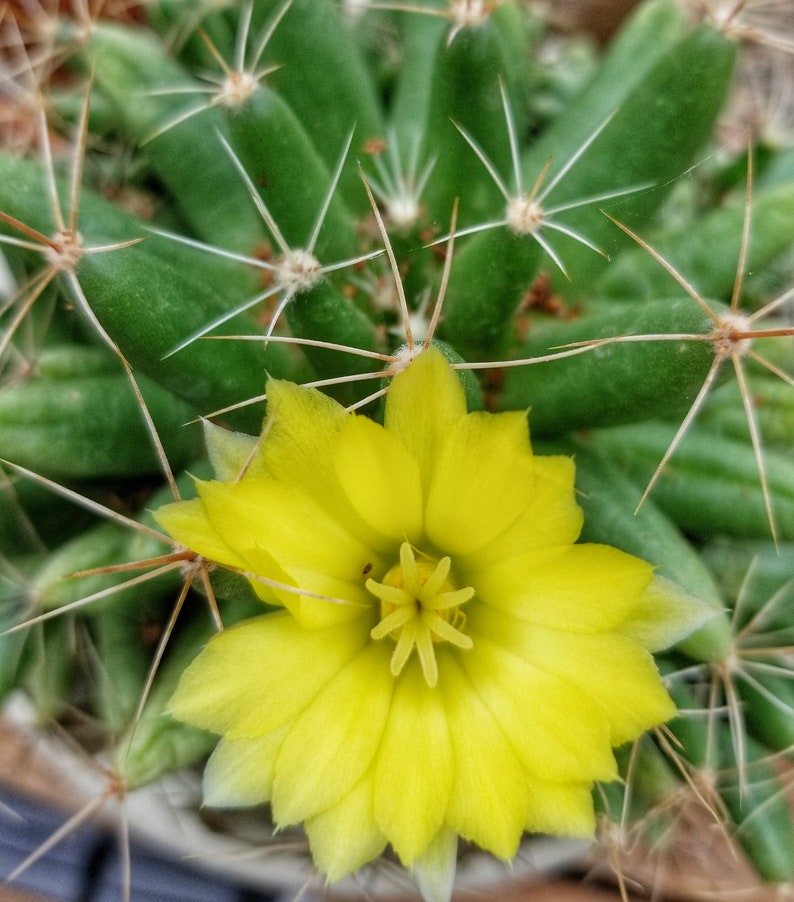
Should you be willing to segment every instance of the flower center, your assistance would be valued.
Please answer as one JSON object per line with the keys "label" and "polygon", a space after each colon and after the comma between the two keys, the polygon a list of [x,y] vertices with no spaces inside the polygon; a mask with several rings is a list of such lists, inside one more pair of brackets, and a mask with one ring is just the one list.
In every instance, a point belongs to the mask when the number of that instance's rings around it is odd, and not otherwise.
{"label": "flower center", "polygon": [[391,660],[391,671],[394,676],[400,675],[415,646],[427,684],[434,687],[439,679],[434,645],[442,640],[461,648],[472,648],[472,639],[461,631],[466,616],[458,608],[474,596],[473,587],[458,589],[450,578],[451,559],[446,556],[437,561],[430,559],[417,560],[413,548],[405,541],[400,548],[400,562],[391,568],[380,583],[370,578],[366,583],[367,589],[381,601],[381,620],[371,631],[371,637],[377,641],[388,636],[397,641]]}

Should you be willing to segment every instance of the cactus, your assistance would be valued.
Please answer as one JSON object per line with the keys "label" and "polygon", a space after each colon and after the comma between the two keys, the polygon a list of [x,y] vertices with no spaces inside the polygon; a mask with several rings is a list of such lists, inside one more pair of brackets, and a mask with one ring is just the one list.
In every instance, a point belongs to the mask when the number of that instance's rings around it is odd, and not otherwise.
{"label": "cactus", "polygon": [[[750,0],[693,21],[675,0],[645,0],[598,57],[577,37],[557,61],[544,52],[552,35],[541,13],[520,2],[335,3],[328,0],[205,3],[153,0],[115,19],[3,12],[9,88],[20,122],[0,157],[0,239],[8,281],[0,310],[0,552],[0,694],[24,687],[43,725],[81,707],[96,721],[90,745],[114,751],[111,790],[124,793],[206,758],[216,740],[165,713],[181,674],[213,633],[262,611],[259,588],[238,568],[221,566],[166,535],[151,514],[196,492],[194,480],[256,461],[270,378],[317,387],[336,401],[378,421],[390,382],[427,344],[437,346],[464,383],[469,410],[527,411],[535,451],[573,457],[584,526],[580,541],[607,544],[639,557],[714,610],[711,619],[656,660],[680,713],[669,725],[619,750],[625,782],[595,788],[607,839],[616,823],[652,844],[682,797],[697,797],[767,882],[794,881],[794,832],[774,764],[790,756],[794,731],[790,646],[794,527],[794,290],[791,286],[792,148],[762,130],[728,149],[716,127],[737,87],[748,40],[786,44],[753,23]],[[445,896],[420,867],[416,878],[428,899]]]}

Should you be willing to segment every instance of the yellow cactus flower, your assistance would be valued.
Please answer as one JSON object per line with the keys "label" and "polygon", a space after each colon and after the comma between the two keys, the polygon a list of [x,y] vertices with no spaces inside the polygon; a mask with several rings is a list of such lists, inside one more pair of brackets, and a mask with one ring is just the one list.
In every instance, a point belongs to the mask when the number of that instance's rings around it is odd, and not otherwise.
{"label": "yellow cactus flower", "polygon": [[278,826],[303,823],[317,867],[334,882],[392,847],[429,900],[450,897],[459,835],[505,860],[512,858],[525,831],[588,837],[594,830],[592,783],[618,777],[612,749],[670,718],[675,711],[650,654],[702,623],[701,607],[641,560],[607,546],[576,543],[583,519],[574,497],[574,463],[567,457],[533,455],[524,412],[468,413],[459,377],[437,350],[428,347],[392,380],[386,396],[384,425],[352,413],[316,390],[278,381],[268,383],[269,415],[261,441],[214,429],[208,445],[219,481],[198,482],[199,498],[166,506],[156,514],[161,525],[193,551],[246,575],[263,601],[283,607],[219,632],[185,673],[170,706],[173,716],[222,736],[205,770],[205,802],[216,807],[269,803]]}

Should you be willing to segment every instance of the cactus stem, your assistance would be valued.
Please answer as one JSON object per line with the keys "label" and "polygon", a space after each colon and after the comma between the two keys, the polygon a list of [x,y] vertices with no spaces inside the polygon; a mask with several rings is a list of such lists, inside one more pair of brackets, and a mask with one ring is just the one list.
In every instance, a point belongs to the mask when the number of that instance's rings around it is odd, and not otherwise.
{"label": "cactus stem", "polygon": [[[447,238],[447,250],[437,299],[421,340],[415,341],[412,328],[412,315],[408,307],[400,272],[386,228],[367,179],[361,171],[361,176],[390,262],[401,314],[405,343],[392,354],[385,354],[319,340],[270,335],[206,336],[220,340],[236,340],[273,341],[337,350],[383,362],[386,366],[376,371],[316,380],[304,383],[306,387],[321,388],[350,383],[392,377],[405,368],[415,356],[431,343],[440,319],[449,278],[453,256],[457,210],[457,201],[453,208],[450,233]],[[266,393],[203,415],[205,419],[210,419],[268,399]],[[385,387],[348,406],[348,410],[356,410],[376,400],[385,393]],[[458,368],[465,369],[473,366],[452,364]]]}
{"label": "cactus stem", "polygon": [[[765,337],[771,335],[794,335],[794,327],[754,332],[750,327],[755,321],[787,303],[794,295],[792,289],[786,292],[751,315],[745,315],[738,311],[749,242],[752,189],[752,154],[751,149],[749,153],[745,201],[745,212],[735,277],[728,314],[718,313],[687,279],[667,260],[647,242],[630,229],[607,214],[610,219],[654,258],[678,283],[715,325],[712,332],[699,336],[681,337],[685,340],[711,341],[716,356],[699,391],[644,491],[637,509],[646,499],[661,473],[702,406],[725,360],[730,359],[733,365],[754,452],[771,535],[774,542],[778,545],[778,534],[763,456],[755,408],[743,368],[743,359],[747,355],[794,386],[794,379],[750,349],[750,342],[756,337]],[[673,336],[627,336],[593,342],[591,346],[622,340],[671,340]]]}
{"label": "cactus stem", "polygon": [[139,522],[68,487],[17,464],[9,461],[0,459],[0,463],[10,468],[17,473],[38,483],[54,493],[105,519],[134,530],[146,536],[160,540],[167,544],[172,544],[172,540],[167,534]]}
{"label": "cactus stem", "polygon": [[185,237],[154,229],[150,230],[161,236],[216,255],[269,271],[273,274],[274,284],[265,291],[236,306],[190,335],[171,350],[167,356],[171,356],[206,335],[213,329],[272,296],[283,293],[275,312],[271,317],[265,336],[265,344],[271,339],[277,323],[288,304],[296,295],[314,288],[326,274],[373,259],[384,252],[379,250],[327,265],[321,264],[314,255],[314,249],[343,168],[353,137],[351,129],[305,248],[291,248],[281,232],[276,222],[239,159],[225,137],[219,134],[219,138],[245,183],[252,200],[281,251],[281,257],[274,263],[235,253]]}
{"label": "cactus stem", "polygon": [[[786,601],[792,587],[792,580],[787,581],[749,616],[744,609],[749,605],[756,606],[757,600],[752,597],[752,578],[756,563],[755,559],[749,566],[736,597],[731,616],[733,640],[730,650],[722,659],[709,665],[707,670],[701,667],[696,669],[709,674],[709,749],[707,757],[711,762],[718,751],[713,735],[717,717],[725,714],[737,772],[737,782],[740,798],[744,796],[748,783],[747,769],[749,765],[746,744],[745,704],[737,687],[737,681],[744,681],[785,717],[794,717],[794,709],[783,700],[777,698],[755,675],[769,675],[792,679],[791,669],[785,664],[786,656],[791,654],[791,644],[777,642],[778,629],[767,630],[767,624],[775,619],[776,609]],[[692,675],[683,671],[674,675],[674,679],[689,679]],[[787,631],[782,629],[783,636],[787,636]]]}
{"label": "cactus stem", "polygon": [[[306,346],[315,347],[338,351],[385,362],[392,361],[392,355],[366,349],[358,348],[319,339],[314,339],[290,336],[273,335],[268,338],[268,342],[291,344],[299,346]],[[221,335],[213,336],[207,335],[204,340],[265,341],[265,335]]]}
{"label": "cactus stem", "polygon": [[[141,237],[108,245],[86,246],[78,229],[79,199],[87,134],[90,86],[86,91],[78,129],[78,138],[73,156],[68,213],[65,218],[56,186],[52,153],[46,116],[43,110],[39,110],[39,137],[52,219],[55,227],[53,234],[48,236],[7,213],[0,212],[0,219],[30,240],[0,234],[0,242],[39,252],[44,259],[45,268],[24,286],[18,296],[10,300],[7,306],[20,301],[20,309],[0,341],[0,359],[4,355],[16,330],[36,300],[55,277],[61,274],[68,278],[72,276],[83,255],[104,253],[125,248],[140,242]],[[118,351],[91,312],[86,302],[83,310],[105,342]]]}
{"label": "cactus stem", "polygon": [[432,157],[419,169],[419,154],[421,142],[421,135],[417,134],[412,142],[407,167],[403,169],[396,133],[390,128],[385,148],[388,155],[388,164],[384,162],[380,150],[372,153],[373,163],[377,172],[378,180],[370,176],[369,183],[373,193],[384,206],[387,218],[392,226],[398,231],[406,231],[416,225],[422,214],[421,196],[436,162],[436,157]]}
{"label": "cactus stem", "polygon": [[794,290],[789,290],[754,313],[747,316],[738,311],[749,239],[752,189],[752,152],[748,157],[748,169],[744,218],[736,273],[728,313],[719,313],[678,270],[646,241],[626,226],[607,214],[608,218],[652,256],[678,283],[714,324],[714,330],[703,334],[688,334],[626,335],[580,342],[567,346],[573,349],[602,347],[607,344],[631,341],[704,341],[712,344],[715,356],[700,389],[657,466],[638,503],[637,510],[641,508],[702,406],[715,383],[724,362],[730,358],[734,369],[754,452],[771,536],[774,542],[778,544],[778,534],[764,460],[755,407],[743,368],[743,359],[748,356],[793,386],[794,378],[750,349],[750,342],[755,338],[794,335],[794,327],[755,331],[751,327],[755,321],[789,302],[794,295]]}
{"label": "cactus stem", "polygon": [[[677,738],[668,728],[663,727],[654,729],[654,736],[660,748],[672,763],[683,779],[686,786],[681,788],[686,792],[687,787],[694,797],[710,815],[715,824],[723,827],[724,813],[714,791],[714,773],[710,767],[699,769],[682,754],[681,745]],[[710,716],[711,712],[696,711],[678,712],[686,716]],[[673,807],[679,802],[676,798],[667,798],[663,804],[667,807]]]}
{"label": "cactus stem", "polygon": [[253,9],[253,2],[246,2],[241,11],[233,61],[231,65],[225,60],[208,35],[198,26],[197,31],[221,69],[221,75],[206,75],[202,78],[210,84],[160,89],[148,92],[148,96],[171,96],[179,94],[205,94],[211,96],[208,101],[189,108],[171,118],[145,138],[142,145],[147,143],[214,105],[234,109],[245,104],[268,76],[278,69],[279,65],[259,67],[260,60],[275,29],[294,0],[287,0],[276,12],[258,40],[250,63],[246,65],[245,60]]}
{"label": "cactus stem", "polygon": [[[381,379],[390,374],[388,365],[393,364],[396,359],[395,355],[376,352],[321,340],[300,338],[291,336],[235,335],[237,336],[206,336],[207,340],[223,340],[264,341],[314,347],[346,353],[383,362],[387,368],[371,372],[314,380],[302,383],[304,387],[321,388],[376,379]],[[267,400],[267,392],[208,413],[190,423],[222,416],[226,414]],[[347,409],[356,409],[380,396],[380,392],[363,400]]]}
{"label": "cactus stem", "polygon": [[[123,582],[50,610],[44,612],[20,622],[0,633],[0,637],[9,636],[36,625],[84,608],[96,602],[109,597],[128,588],[132,588],[150,580],[155,579],[181,566],[184,557],[181,556],[148,572],[139,575]],[[151,559],[138,562],[134,562],[133,566],[144,568],[152,565]],[[112,572],[113,568],[105,572]]]}
{"label": "cactus stem", "polygon": [[176,484],[161,441],[148,408],[131,367],[118,346],[99,321],[84,294],[76,274],[76,268],[83,255],[105,253],[130,247],[143,239],[136,238],[108,245],[85,246],[78,230],[78,218],[85,152],[87,140],[91,85],[89,80],[82,105],[73,156],[70,183],[68,214],[64,215],[56,183],[52,152],[46,116],[42,109],[39,114],[40,141],[43,158],[46,186],[55,231],[50,239],[6,214],[4,220],[40,242],[40,249],[46,264],[44,270],[28,284],[30,295],[22,300],[18,314],[12,319],[12,327],[0,341],[0,359],[5,352],[19,324],[51,281],[60,276],[67,282],[76,304],[101,340],[118,358],[130,383],[164,474],[177,498]]}
{"label": "cactus stem", "polygon": [[735,654],[731,654],[725,661],[712,666],[713,678],[721,683],[724,697],[728,712],[728,725],[734,757],[737,766],[739,787],[741,797],[745,796],[747,783],[747,759],[745,738],[747,733],[743,705],[736,688],[735,674],[737,667]]}
{"label": "cactus stem", "polygon": [[223,629],[214,593],[210,582],[206,575],[207,564],[198,558],[200,565],[193,573],[187,575],[174,605],[167,623],[162,633],[148,671],[147,675],[131,725],[131,731],[129,745],[131,745],[137,728],[142,718],[144,709],[151,693],[152,686],[169,641],[171,637],[188,592],[193,582],[194,575],[200,574],[205,587],[208,591],[207,599],[218,630]]}
{"label": "cactus stem", "polygon": [[412,329],[412,317],[408,306],[399,268],[385,224],[375,201],[374,195],[364,174],[360,169],[361,175],[384,245],[391,269],[397,294],[405,339],[405,346],[395,354],[392,365],[387,369],[387,375],[394,375],[410,363],[412,359],[432,341],[439,322],[448,284],[453,256],[455,237],[455,225],[457,220],[458,202],[454,203],[451,218],[451,228],[446,240],[447,245],[440,287],[430,320],[418,348],[415,342]]}
{"label": "cactus stem", "polygon": [[[459,237],[502,227],[506,227],[515,234],[534,238],[568,280],[570,278],[560,258],[541,231],[544,227],[564,234],[605,257],[605,253],[582,234],[552,219],[558,213],[622,196],[648,187],[647,185],[633,186],[546,208],[543,203],[613,118],[614,113],[602,121],[563,165],[546,186],[542,187],[551,165],[551,158],[546,162],[530,191],[526,193],[522,184],[519,150],[513,117],[504,83],[500,80],[501,97],[509,140],[515,188],[513,194],[485,152],[465,129],[453,121],[454,125],[478,157],[505,200],[506,208],[503,218],[468,227],[458,232]],[[433,246],[446,240],[444,236],[427,246]]]}

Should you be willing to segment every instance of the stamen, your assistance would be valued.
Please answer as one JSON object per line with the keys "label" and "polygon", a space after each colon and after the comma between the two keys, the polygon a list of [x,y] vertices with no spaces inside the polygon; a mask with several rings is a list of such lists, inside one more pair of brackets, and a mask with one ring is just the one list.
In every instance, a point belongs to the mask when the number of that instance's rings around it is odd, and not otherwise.
{"label": "stamen", "polygon": [[431,576],[425,581],[423,590],[419,591],[423,601],[429,602],[433,596],[438,594],[448,577],[451,566],[451,559],[448,555],[440,560]]}
{"label": "stamen", "polygon": [[433,639],[430,631],[425,624],[417,624],[416,646],[422,669],[427,684],[432,688],[437,684],[438,678],[438,666],[435,654]]}
{"label": "stamen", "polygon": [[383,618],[377,626],[372,629],[371,634],[372,638],[378,640],[383,638],[391,632],[398,629],[404,625],[415,616],[415,612],[408,606],[402,606],[394,610],[387,616]]}
{"label": "stamen", "polygon": [[449,577],[452,563],[450,557],[446,556],[437,561],[430,559],[417,560],[414,550],[408,542],[403,542],[399,552],[400,563],[391,568],[381,583],[369,578],[365,586],[381,603],[381,620],[369,633],[376,642],[389,636],[397,642],[389,666],[394,677],[400,676],[415,646],[426,682],[432,689],[438,682],[438,667],[435,654],[435,644],[445,641],[461,649],[471,649],[474,641],[461,630],[467,619],[458,608],[473,598],[475,591],[473,587],[455,588]]}

